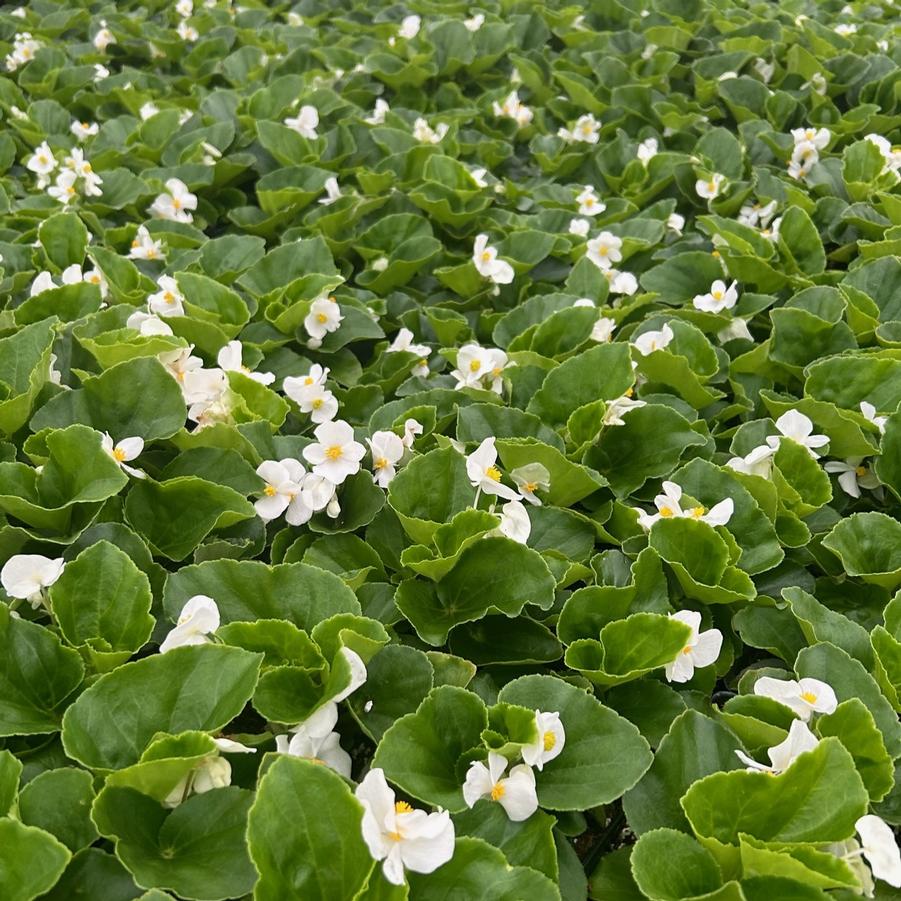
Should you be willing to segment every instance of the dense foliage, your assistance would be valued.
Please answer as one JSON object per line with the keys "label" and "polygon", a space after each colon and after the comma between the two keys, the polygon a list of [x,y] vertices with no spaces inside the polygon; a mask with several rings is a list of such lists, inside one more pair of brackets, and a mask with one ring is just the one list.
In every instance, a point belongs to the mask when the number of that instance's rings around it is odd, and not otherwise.
{"label": "dense foliage", "polygon": [[900,897],[901,861],[892,828],[901,822],[901,355],[901,75],[893,2],[680,0],[338,2],[39,0],[1,12],[0,141],[0,896],[4,901],[141,899],[605,901],[780,901]]}

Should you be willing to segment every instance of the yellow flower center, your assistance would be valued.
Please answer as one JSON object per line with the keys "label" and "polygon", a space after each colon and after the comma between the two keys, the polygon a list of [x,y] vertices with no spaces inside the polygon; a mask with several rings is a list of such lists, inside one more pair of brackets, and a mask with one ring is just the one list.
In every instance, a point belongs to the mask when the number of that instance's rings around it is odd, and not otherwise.
{"label": "yellow flower center", "polygon": [[381,469],[385,468],[389,465],[389,461],[384,457],[378,457],[374,462],[374,469]]}
{"label": "yellow flower center", "polygon": [[174,209],[179,210],[180,210],[182,205],[180,200],[177,198],[173,198],[173,201],[172,201]]}
{"label": "yellow flower center", "polygon": [[328,319],[327,315],[323,313],[318,313],[315,319],[321,324],[327,323]]}
{"label": "yellow flower center", "polygon": [[709,181],[707,184],[707,190],[712,193],[716,191],[717,190],[717,186],[715,181]]}
{"label": "yellow flower center", "polygon": [[44,154],[40,154],[38,157],[38,162],[42,164],[42,165],[46,165],[49,161],[48,157]]}
{"label": "yellow flower center", "polygon": [[123,462],[126,458],[126,452],[119,447],[113,448],[112,454],[113,458],[118,462]]}
{"label": "yellow flower center", "polygon": [[164,301],[169,304],[174,304],[176,299],[174,295],[171,291],[165,291],[163,297]]}
{"label": "yellow flower center", "polygon": [[595,201],[594,197],[588,196],[584,201],[585,206],[590,207],[595,203]]}
{"label": "yellow flower center", "polygon": [[723,292],[719,290],[712,291],[712,296],[715,300],[719,301],[723,299]]}
{"label": "yellow flower center", "polygon": [[608,253],[608,247],[605,245],[599,245],[597,252],[601,256],[606,256]]}
{"label": "yellow flower center", "polygon": [[544,751],[547,752],[551,751],[556,745],[556,735],[552,732],[545,732],[543,738],[543,743]]}
{"label": "yellow flower center", "polygon": [[664,518],[668,518],[674,516],[674,512],[669,506],[665,506],[660,509],[660,516]]}
{"label": "yellow flower center", "polygon": [[505,794],[505,786],[499,782],[491,788],[490,796],[493,801],[499,801]]}
{"label": "yellow flower center", "polygon": [[264,492],[265,495],[271,497],[276,495],[277,491],[275,487],[271,485],[266,485]]}
{"label": "yellow flower center", "polygon": [[398,842],[402,840],[402,836],[400,832],[396,831],[387,833],[389,838],[393,841]]}
{"label": "yellow flower center", "polygon": [[331,460],[337,460],[341,458],[342,454],[342,446],[338,445],[334,445],[327,448],[326,453],[326,457]]}
{"label": "yellow flower center", "polygon": [[486,469],[485,474],[490,478],[495,481],[500,481],[501,477],[501,473],[499,469],[495,466],[491,466]]}
{"label": "yellow flower center", "polygon": [[713,250],[710,255],[714,257],[714,258],[718,258],[721,256],[719,251],[715,250]]}
{"label": "yellow flower center", "polygon": [[304,378],[304,384],[306,385],[310,385],[314,384],[314,380],[312,377],[308,376]]}
{"label": "yellow flower center", "polygon": [[860,465],[855,468],[855,473],[857,477],[864,477],[867,473],[867,469],[864,465]]}
{"label": "yellow flower center", "polygon": [[311,402],[311,406],[314,410],[318,410],[322,406],[323,402],[323,398],[317,398]]}
{"label": "yellow flower center", "polygon": [[148,259],[156,259],[156,249],[153,247],[149,247],[146,252]]}
{"label": "yellow flower center", "polygon": [[538,487],[538,483],[534,482],[526,482],[522,487],[525,492],[529,493],[533,493]]}
{"label": "yellow flower center", "polygon": [[683,655],[687,655],[691,653],[692,649],[693,648],[689,645],[685,645],[687,646],[684,646],[681,652]]}
{"label": "yellow flower center", "polygon": [[800,698],[804,701],[809,704],[814,704],[817,700],[817,695],[810,691],[806,691],[800,694]]}
{"label": "yellow flower center", "polygon": [[70,196],[74,195],[75,193],[75,188],[72,186],[68,186],[66,189],[66,193]]}
{"label": "yellow flower center", "polygon": [[690,514],[692,518],[699,519],[706,513],[706,509],[702,506],[698,506],[691,509]]}
{"label": "yellow flower center", "polygon": [[90,126],[88,122],[81,122],[81,127],[86,130],[87,130],[91,127]]}
{"label": "yellow flower center", "polygon": [[408,803],[404,801],[397,801],[395,804],[395,810],[397,814],[409,813],[413,812],[413,807]]}
{"label": "yellow flower center", "polygon": [[470,371],[474,373],[479,371],[481,364],[479,360],[475,359],[470,362],[469,367]]}
{"label": "yellow flower center", "polygon": [[492,257],[490,250],[486,250],[482,252],[481,257],[482,261],[487,263],[491,261]]}

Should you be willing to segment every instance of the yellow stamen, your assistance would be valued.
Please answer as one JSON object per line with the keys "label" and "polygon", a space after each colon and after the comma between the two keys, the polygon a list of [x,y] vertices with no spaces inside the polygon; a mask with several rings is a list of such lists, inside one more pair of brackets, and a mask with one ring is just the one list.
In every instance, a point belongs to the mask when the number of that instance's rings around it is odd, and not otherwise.
{"label": "yellow stamen", "polygon": [[475,359],[470,362],[469,367],[470,371],[474,373],[479,371],[481,364],[479,360]]}
{"label": "yellow stamen", "polygon": [[310,385],[314,384],[314,379],[309,376],[306,376],[304,380],[304,384],[306,385]]}
{"label": "yellow stamen", "polygon": [[276,495],[277,491],[275,487],[271,485],[266,485],[263,493],[267,496],[271,497]]}
{"label": "yellow stamen", "polygon": [[413,807],[408,803],[404,801],[397,801],[395,804],[395,810],[397,814],[409,813],[413,812]]}
{"label": "yellow stamen", "polygon": [[692,649],[691,645],[687,645],[682,649],[681,653],[684,655],[687,655],[691,653]]}
{"label": "yellow stamen", "polygon": [[539,486],[537,482],[526,482],[522,487],[525,492],[530,494],[535,492]]}
{"label": "yellow stamen", "polygon": [[179,210],[180,210],[182,205],[180,200],[177,198],[173,198],[173,201],[172,201],[174,209]]}
{"label": "yellow stamen", "polygon": [[492,258],[491,252],[488,250],[484,250],[481,255],[482,262],[490,262]]}
{"label": "yellow stamen", "polygon": [[373,465],[375,469],[381,469],[385,468],[389,465],[389,461],[385,457],[380,457],[375,460]]}
{"label": "yellow stamen", "polygon": [[706,509],[702,506],[698,506],[691,509],[690,514],[694,519],[699,519],[706,513]]}
{"label": "yellow stamen", "polygon": [[809,704],[814,704],[817,700],[817,695],[809,691],[801,693],[800,698]]}
{"label": "yellow stamen", "polygon": [[505,786],[501,783],[497,783],[491,790],[490,795],[491,799],[495,801],[499,801],[505,794]]}
{"label": "yellow stamen", "polygon": [[551,751],[555,747],[556,743],[556,735],[552,732],[545,732],[543,738],[543,747],[546,752]]}
{"label": "yellow stamen", "polygon": [[323,398],[317,398],[312,401],[311,405],[312,409],[317,410],[322,406],[323,402]]}
{"label": "yellow stamen", "polygon": [[716,290],[712,292],[712,296],[715,300],[719,301],[723,299],[723,292],[718,290]]}
{"label": "yellow stamen", "polygon": [[709,192],[714,192],[717,190],[717,186],[715,181],[709,181],[707,184],[707,188]]}
{"label": "yellow stamen", "polygon": [[398,842],[402,840],[402,836],[400,832],[395,831],[387,833],[389,838],[393,841]]}
{"label": "yellow stamen", "polygon": [[118,462],[123,462],[126,458],[126,452],[119,447],[113,448],[112,454],[113,458]]}
{"label": "yellow stamen", "polygon": [[855,472],[856,476],[861,477],[865,476],[867,473],[867,467],[860,465],[855,468]]}
{"label": "yellow stamen", "polygon": [[343,450],[341,445],[335,445],[330,447],[326,451],[326,457],[331,460],[337,460],[341,458]]}
{"label": "yellow stamen", "polygon": [[321,324],[325,324],[328,320],[327,314],[319,313],[316,317],[317,322]]}
{"label": "yellow stamen", "polygon": [[715,258],[720,258],[720,252],[716,250],[712,250],[711,255]]}
{"label": "yellow stamen", "polygon": [[674,511],[669,507],[663,506],[659,512],[661,517],[666,518],[672,517],[674,515]]}
{"label": "yellow stamen", "polygon": [[500,481],[501,477],[501,473],[499,469],[495,466],[491,466],[486,469],[485,474],[490,478],[495,481]]}

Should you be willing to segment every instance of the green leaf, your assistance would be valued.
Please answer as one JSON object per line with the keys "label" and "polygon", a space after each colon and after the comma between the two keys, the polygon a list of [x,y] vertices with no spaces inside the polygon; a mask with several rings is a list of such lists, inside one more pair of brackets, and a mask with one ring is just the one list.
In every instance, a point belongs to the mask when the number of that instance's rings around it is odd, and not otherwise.
{"label": "green leaf", "polygon": [[93,808],[93,817],[101,834],[113,840],[117,855],[142,886],[169,890],[184,898],[199,901],[219,901],[251,891],[256,880],[256,874],[248,856],[245,835],[248,812],[253,801],[253,792],[231,786],[194,795],[170,812],[152,799],[130,788],[107,787],[98,795]]}
{"label": "green leaf", "polygon": [[125,515],[128,522],[157,553],[176,561],[184,559],[215,529],[227,527],[256,515],[254,508],[242,495],[230,488],[191,475],[160,483],[148,478],[134,485],[126,498]]}
{"label": "green leaf", "polygon": [[737,846],[740,832],[765,841],[800,842],[822,842],[841,841],[853,834],[855,821],[867,811],[868,796],[850,755],[837,739],[825,738],[814,749],[799,756],[786,771],[776,776],[766,773],[739,771],[714,774],[696,781],[689,789],[680,803],[697,837]]}
{"label": "green leaf", "polygon": [[45,770],[25,785],[19,796],[19,817],[24,824],[41,828],[57,838],[73,853],[92,844],[99,836],[90,816],[91,806],[94,798],[93,781],[91,774],[83,770],[72,768]]}
{"label": "green leaf", "polygon": [[323,901],[340,898],[352,898],[365,884],[374,863],[363,840],[361,828],[363,809],[343,779],[326,767],[300,758],[281,756],[272,763],[261,781],[248,820],[247,838],[250,854],[259,875],[254,894],[256,901],[280,901],[291,896]]}
{"label": "green leaf", "polygon": [[84,666],[78,652],[63,647],[57,637],[48,629],[20,618],[13,617],[7,605],[0,605],[0,698],[0,736],[42,734],[59,731],[63,707],[81,683],[84,675]]}
{"label": "green leaf", "polygon": [[555,677],[546,675],[527,675],[508,683],[497,696],[500,702],[551,712],[558,712],[566,733],[565,748],[555,760],[535,775],[540,806],[553,810],[580,810],[609,803],[634,786],[650,766],[652,759],[649,747],[635,726],[599,702],[587,692]]}
{"label": "green leaf", "polygon": [[72,212],[59,212],[45,219],[38,228],[39,240],[50,261],[61,270],[73,264],[79,264],[83,262],[88,239],[87,229],[77,214]]}
{"label": "green leaf", "polygon": [[[118,769],[137,762],[143,750],[157,732],[177,733],[191,730],[214,731],[223,727],[241,711],[253,692],[263,656],[236,648],[212,645],[177,647],[167,653],[126,664],[100,678],[87,689],[68,710],[63,721],[63,743],[68,755],[89,768]],[[112,718],[121,727],[113,731],[103,728]]]}
{"label": "green leaf", "polygon": [[66,867],[71,855],[65,846],[50,834],[41,829],[4,817],[0,821],[0,844],[3,848],[3,854],[0,860],[0,895],[9,901],[32,901],[53,887]]}
{"label": "green leaf", "polygon": [[525,897],[533,901],[559,901],[560,895],[554,883],[536,870],[522,866],[511,866],[501,851],[481,839],[472,837],[461,837],[456,839],[453,858],[428,876],[409,872],[408,879],[413,897],[422,901],[440,901],[458,894],[463,897],[489,897],[498,901],[519,901]]}
{"label": "green leaf", "polygon": [[50,605],[63,637],[74,646],[89,645],[92,651],[98,652],[98,660],[113,652],[122,652],[109,659],[122,664],[149,639],[155,622],[150,613],[152,598],[149,580],[123,551],[107,541],[100,541],[81,552],[75,560],[68,562],[63,573],[50,589]]}
{"label": "green leaf", "polygon": [[214,560],[182,568],[168,577],[162,605],[171,620],[176,621],[185,603],[194,595],[202,594],[215,598],[223,623],[264,619],[284,619],[307,631],[331,616],[341,613],[359,614],[360,607],[353,593],[338,577],[319,568],[302,563],[283,564],[271,566],[258,561]]}
{"label": "green leaf", "polygon": [[688,832],[688,823],[678,801],[697,780],[717,772],[739,769],[743,766],[734,752],[742,746],[731,732],[715,720],[695,710],[687,710],[674,720],[668,732],[659,744],[651,767],[638,784],[626,794],[623,800],[623,807],[631,827],[639,836],[663,826]]}
{"label": "green leaf", "polygon": [[454,813],[467,809],[461,792],[466,769],[461,760],[464,754],[479,745],[481,732],[487,727],[487,710],[478,696],[461,688],[442,686],[432,690],[415,711],[400,718],[385,732],[376,750],[372,765],[383,769],[387,778],[407,793],[425,803],[443,807]]}
{"label": "green leaf", "polygon": [[634,878],[643,893],[653,901],[680,901],[685,898],[692,898],[714,892],[722,885],[722,873],[713,855],[693,838],[675,829],[660,828],[643,834],[632,851],[631,866]]}
{"label": "green leaf", "polygon": [[116,365],[97,376],[85,379],[82,388],[60,393],[41,408],[32,419],[31,428],[36,431],[45,428],[62,428],[73,423],[81,423],[109,433],[115,441],[134,436],[142,437],[145,441],[171,437],[185,424],[185,403],[178,383],[158,360],[150,357],[140,357]]}
{"label": "green leaf", "polygon": [[882,586],[891,590],[901,585],[901,523],[885,514],[876,512],[855,513],[839,521],[822,541],[823,546],[835,553],[841,560],[845,571],[851,576],[859,576],[866,582]]}

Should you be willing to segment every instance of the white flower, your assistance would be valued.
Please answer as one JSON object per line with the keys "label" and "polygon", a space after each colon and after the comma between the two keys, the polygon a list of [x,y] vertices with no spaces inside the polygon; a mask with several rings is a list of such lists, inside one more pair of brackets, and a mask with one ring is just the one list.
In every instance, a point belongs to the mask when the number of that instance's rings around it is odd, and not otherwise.
{"label": "white flower", "polygon": [[837,706],[837,698],[831,686],[824,682],[813,678],[803,678],[799,680],[785,680],[764,676],[754,683],[754,694],[770,698],[788,707],[804,721],[809,721],[813,713],[833,713]]}
{"label": "white flower", "polygon": [[641,355],[646,356],[655,351],[665,349],[675,337],[671,328],[667,323],[659,330],[646,331],[632,340],[632,346],[636,348]]}
{"label": "white flower", "polygon": [[884,160],[883,172],[890,171],[897,173],[901,166],[901,150],[892,146],[890,142],[884,137],[874,133],[866,135],[865,139],[874,144],[880,152]]}
{"label": "white flower", "polygon": [[56,168],[57,162],[51,149],[45,140],[35,150],[25,163],[27,169],[39,176],[39,187],[44,187],[47,183],[46,176]]}
{"label": "white flower", "polygon": [[43,603],[45,589],[53,585],[63,573],[65,562],[62,557],[52,559],[42,555],[26,554],[18,554],[9,558],[0,571],[0,583],[5,591],[11,598],[27,600],[35,609]]}
{"label": "white flower", "polygon": [[654,137],[646,139],[638,145],[637,152],[637,158],[646,166],[651,159],[658,153],[658,142]]}
{"label": "white flower", "polygon": [[797,179],[803,178],[807,176],[814,165],[818,162],[819,156],[818,150],[812,142],[805,141],[795,145],[788,167],[788,173],[790,177]]}
{"label": "white flower", "polygon": [[89,196],[102,196],[102,191],[99,187],[102,183],[102,179],[95,173],[90,162],[84,156],[83,149],[75,148],[64,158],[64,166],[76,174],[76,178],[82,178],[84,182],[84,192]]}
{"label": "white flower", "polygon": [[145,121],[154,116],[159,112],[159,107],[151,101],[147,101],[139,108],[139,114],[142,120]]}
{"label": "white flower", "polygon": [[354,439],[353,428],[343,419],[320,424],[314,431],[316,441],[303,449],[303,456],[313,467],[313,473],[324,477],[336,485],[342,484],[348,476],[355,474],[360,468],[360,462],[365,455],[365,447]]}
{"label": "white flower", "polygon": [[859,406],[861,413],[865,419],[877,426],[880,434],[884,434],[885,426],[887,420],[887,416],[876,416],[877,411],[874,405],[866,401],[862,401]]}
{"label": "white flower", "polygon": [[855,24],[840,23],[834,27],[835,33],[840,36],[847,37],[857,33],[857,25]]}
{"label": "white flower", "polygon": [[412,449],[416,436],[423,434],[424,428],[422,424],[413,418],[407,418],[404,424],[404,434],[402,438],[402,442],[407,449]]}
{"label": "white flower", "polygon": [[464,20],[463,23],[467,30],[471,32],[476,32],[481,28],[485,21],[485,15],[481,13],[477,13],[471,17]]}
{"label": "white flower", "polygon": [[396,474],[396,465],[404,455],[405,448],[401,438],[391,431],[375,431],[371,438],[366,439],[371,451],[374,482],[380,487],[386,488]]}
{"label": "white flower", "polygon": [[726,525],[734,512],[734,502],[730,497],[719,502],[708,510],[702,506],[696,506],[686,510],[681,508],[682,488],[678,484],[666,480],[662,482],[663,493],[655,497],[654,502],[658,512],[654,514],[648,514],[639,508],[639,523],[643,528],[648,529],[661,518],[689,518],[703,521],[712,526]]}
{"label": "white flower", "polygon": [[447,133],[450,126],[446,123],[439,123],[434,131],[429,125],[427,120],[423,117],[419,117],[414,121],[413,131],[413,135],[415,139],[423,143],[438,144]]}
{"label": "white flower", "polygon": [[23,32],[15,34],[12,52],[6,56],[5,63],[7,71],[12,72],[19,68],[22,65],[32,60],[39,49],[43,46],[40,42],[33,39],[31,34],[27,32]]}
{"label": "white flower", "polygon": [[511,470],[510,477],[517,486],[521,498],[531,504],[540,506],[542,502],[534,493],[539,490],[546,491],[550,488],[550,474],[547,468],[541,463],[535,462]]}
{"label": "white flower", "polygon": [[875,877],[884,881],[895,888],[901,888],[901,854],[892,829],[879,817],[869,813],[856,821],[855,828],[860,836],[863,854],[870,866]]}
{"label": "white flower", "polygon": [[108,28],[104,19],[99,22],[101,27],[96,33],[93,39],[93,46],[100,52],[104,52],[109,45],[116,43],[116,38]]}
{"label": "white flower", "polygon": [[469,175],[476,186],[480,188],[485,188],[489,185],[485,179],[485,175],[489,172],[486,168],[480,167],[477,167],[467,170]]}
{"label": "white flower", "polygon": [[282,513],[286,513],[286,521],[291,525],[297,526],[308,522],[314,511],[306,503],[301,491],[306,473],[305,467],[295,458],[285,458],[279,461],[266,460],[257,467],[256,473],[266,483],[261,496],[253,505],[258,515],[265,523],[278,518]]}
{"label": "white flower", "polygon": [[795,144],[810,143],[818,150],[825,149],[829,144],[831,136],[829,129],[823,127],[819,128],[813,128],[812,127],[791,129],[791,135]]}
{"label": "white flower", "polygon": [[841,461],[829,461],[823,466],[826,472],[838,474],[838,483],[845,493],[858,499],[861,495],[860,487],[871,490],[878,488],[881,483],[873,471],[863,463],[865,457],[851,457]]}
{"label": "white flower", "polygon": [[193,12],[193,0],[179,0],[175,5],[175,10],[178,15],[184,18],[187,18],[191,16]]}
{"label": "white flower", "polygon": [[429,372],[428,359],[431,353],[431,348],[423,344],[417,344],[413,342],[414,336],[413,332],[407,328],[401,328],[398,332],[393,341],[386,349],[387,353],[400,352],[407,352],[420,357],[413,369],[413,375],[427,376]]}
{"label": "white flower", "polygon": [[696,192],[701,198],[710,200],[714,199],[718,196],[726,181],[725,176],[718,173],[714,173],[707,179],[698,179],[695,186]]}
{"label": "white flower", "polygon": [[807,416],[795,410],[789,410],[777,419],[775,424],[782,436],[767,436],[766,441],[767,445],[774,450],[778,449],[783,436],[795,441],[805,447],[814,459],[818,459],[820,455],[813,450],[827,444],[830,440],[826,435],[812,435],[813,423]]}
{"label": "white flower", "polygon": [[605,412],[602,421],[603,425],[608,426],[623,426],[625,423],[622,417],[634,409],[645,406],[647,402],[632,399],[632,390],[630,389],[625,394],[618,398],[607,402]]}
{"label": "white flower", "polygon": [[421,17],[417,15],[408,15],[402,21],[398,32],[398,36],[405,39],[410,40],[416,37],[420,30],[421,26]]}
{"label": "white flower", "polygon": [[340,747],[340,736],[334,729],[338,716],[338,710],[335,701],[330,701],[290,731],[291,737],[284,735],[275,736],[277,752],[319,761],[346,778],[350,778],[352,761],[350,755]]}
{"label": "white flower", "polygon": [[665,666],[665,673],[667,681],[681,683],[687,682],[693,677],[695,668],[702,668],[713,664],[719,656],[724,636],[718,629],[713,628],[700,633],[701,614],[695,611],[685,610],[670,614],[670,618],[686,624],[691,628],[691,633],[685,645],[678,653],[674,661]]}
{"label": "white flower", "polygon": [[750,332],[746,320],[739,317],[733,317],[725,328],[720,329],[716,334],[718,340],[723,344],[736,339],[743,339],[752,341],[753,337]]}
{"label": "white flower", "polygon": [[149,314],[142,311],[136,311],[130,315],[126,321],[126,327],[138,330],[143,336],[158,335],[164,335],[169,336],[173,335],[171,327],[161,319],[155,315]]}
{"label": "white flower", "polygon": [[480,761],[475,761],[470,764],[463,787],[464,800],[471,809],[481,798],[486,797],[500,804],[511,821],[520,822],[529,818],[538,809],[538,804],[534,773],[529,765],[521,764],[513,767],[507,777],[503,776],[508,763],[505,757],[494,752],[489,752],[487,765]]}
{"label": "white flower", "polygon": [[75,120],[70,127],[71,132],[78,140],[85,140],[89,137],[95,136],[99,132],[99,127],[97,123],[92,123],[85,121],[81,121]]}
{"label": "white flower", "polygon": [[77,179],[76,173],[70,170],[63,170],[57,177],[55,184],[47,189],[48,195],[65,205],[72,201],[78,195],[75,186]]}
{"label": "white flower", "polygon": [[624,294],[630,296],[635,294],[638,288],[638,282],[635,276],[631,273],[618,270],[614,268],[610,268],[601,270],[608,281],[610,294]]}
{"label": "white flower", "polygon": [[319,198],[318,203],[322,205],[330,205],[340,199],[341,193],[338,183],[337,178],[333,177],[328,177],[325,182],[324,187],[326,194],[324,198]]}
{"label": "white flower", "polygon": [[734,281],[727,287],[724,281],[716,280],[712,283],[709,293],[701,295],[696,295],[693,299],[693,306],[699,310],[712,313],[720,313],[735,306],[738,299],[738,292]]}
{"label": "white flower", "polygon": [[176,27],[176,32],[181,39],[186,42],[194,42],[198,40],[199,36],[197,29],[190,25],[185,20],[181,20]]}
{"label": "white flower", "polygon": [[815,72],[811,77],[810,81],[806,82],[801,85],[801,89],[809,88],[819,95],[825,95],[828,88],[828,84],[825,78],[821,72]]}
{"label": "white flower", "polygon": [[447,811],[429,813],[412,807],[407,802],[395,800],[395,794],[386,782],[383,770],[376,768],[370,770],[354,792],[365,809],[361,825],[363,837],[371,855],[377,861],[383,861],[382,870],[386,880],[396,885],[404,885],[404,870],[428,874],[449,861],[454,853],[454,826]]}
{"label": "white flower", "polygon": [[338,330],[343,319],[338,303],[332,296],[327,297],[321,297],[313,301],[308,314],[304,319],[304,327],[313,340],[321,341],[327,334]]}
{"label": "white flower", "polygon": [[757,58],[754,63],[753,67],[765,84],[769,83],[775,71],[775,63],[769,63],[762,58]]}
{"label": "white flower", "polygon": [[111,71],[101,64],[94,64],[94,71],[93,82],[99,82],[109,77]]}
{"label": "white flower", "polygon": [[383,98],[376,98],[375,105],[372,114],[364,119],[367,124],[376,125],[380,125],[384,123],[386,114],[390,111],[390,106]]}
{"label": "white flower", "polygon": [[526,508],[519,500],[506,502],[501,508],[500,517],[500,523],[496,530],[488,534],[493,534],[505,536],[521,544],[527,543],[531,530],[531,523]]}
{"label": "white flower", "polygon": [[762,477],[768,479],[771,474],[774,454],[776,449],[766,445],[760,445],[752,450],[744,457],[733,457],[728,461],[727,466],[740,473]]}
{"label": "white flower", "polygon": [[568,233],[579,237],[587,237],[590,228],[590,224],[589,220],[581,218],[572,218],[568,228]]}
{"label": "white flower", "polygon": [[165,653],[177,647],[207,643],[209,634],[216,631],[220,624],[220,614],[214,599],[204,595],[196,595],[189,599],[182,609],[176,625],[168,634],[160,645],[160,653]]}
{"label": "white flower", "polygon": [[226,372],[233,371],[241,372],[251,379],[263,385],[268,385],[275,381],[275,375],[270,372],[254,372],[242,364],[243,348],[241,342],[237,340],[232,340],[222,347],[217,354],[217,362],[219,367]]}
{"label": "white flower", "polygon": [[154,240],[145,226],[141,225],[138,229],[136,235],[131,244],[128,256],[131,259],[154,260],[164,260],[164,254],[162,248],[162,242]]}
{"label": "white flower", "polygon": [[514,277],[514,270],[510,264],[498,258],[498,252],[496,248],[488,245],[488,235],[480,234],[475,238],[472,260],[479,274],[497,284],[510,284]]}
{"label": "white flower", "polygon": [[188,223],[194,221],[191,211],[197,209],[197,197],[189,191],[184,182],[176,178],[170,178],[165,182],[166,192],[159,194],[150,207],[150,213],[159,218],[177,222]]}
{"label": "white flower", "polygon": [[598,143],[601,124],[592,114],[585,114],[577,119],[571,131],[565,128],[558,129],[558,136],[567,142],[582,142],[594,145]]}
{"label": "white flower", "polygon": [[543,712],[536,709],[535,714],[537,737],[533,744],[522,746],[522,757],[525,763],[542,771],[545,764],[556,758],[563,750],[565,743],[565,731],[558,712]]}
{"label": "white flower", "polygon": [[468,476],[472,485],[477,488],[479,492],[498,496],[510,501],[515,501],[519,499],[519,495],[501,482],[501,472],[496,465],[497,457],[497,451],[495,447],[495,438],[491,436],[484,439],[476,450],[466,457],[466,467]]}
{"label": "white flower", "polygon": [[495,116],[510,118],[517,122],[519,127],[523,127],[531,122],[534,114],[530,108],[521,103],[517,91],[513,90],[500,105],[495,100],[492,105],[492,111]]}
{"label": "white flower", "polygon": [[330,390],[318,386],[303,391],[303,397],[297,402],[302,413],[309,413],[313,422],[318,424],[333,420],[338,413],[339,405],[337,399]]}
{"label": "white flower", "polygon": [[148,309],[152,314],[165,317],[172,316],[185,316],[185,311],[183,306],[184,298],[175,279],[171,276],[163,275],[157,280],[159,291],[149,296],[147,301]]}
{"label": "white flower", "polygon": [[681,215],[674,212],[669,215],[667,219],[666,226],[680,236],[685,224],[685,218]]}
{"label": "white flower", "polygon": [[140,470],[127,465],[127,463],[136,458],[141,454],[144,448],[144,442],[142,438],[136,436],[123,439],[116,444],[108,433],[104,432],[101,442],[101,446],[124,471],[137,478],[146,478],[146,473]]}
{"label": "white flower", "polygon": [[739,223],[752,227],[756,227],[759,225],[762,229],[768,226],[774,215],[777,208],[777,201],[773,200],[764,205],[758,202],[751,204],[746,204],[741,207],[738,218]]}
{"label": "white flower", "polygon": [[818,744],[818,740],[803,720],[796,719],[792,721],[787,738],[782,742],[768,749],[768,755],[771,762],[770,766],[758,763],[740,750],[735,751],[736,755],[746,764],[749,771],[758,771],[776,775],[786,771],[800,754],[813,750]]}
{"label": "white flower", "polygon": [[304,138],[311,140],[317,137],[317,128],[319,124],[319,117],[318,110],[314,107],[310,105],[304,105],[299,109],[297,117],[291,118],[285,118],[284,124],[298,132]]}
{"label": "white flower", "polygon": [[588,241],[586,247],[586,255],[590,261],[603,270],[612,268],[613,264],[622,260],[621,248],[623,240],[607,231],[603,231],[596,237]]}
{"label": "white flower", "polygon": [[[594,187],[586,185],[580,194],[576,197],[576,201],[579,205],[578,211],[581,216],[594,216],[606,211],[606,205],[600,201],[596,194]],[[585,234],[587,234],[588,229],[586,225]]]}

